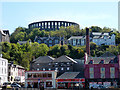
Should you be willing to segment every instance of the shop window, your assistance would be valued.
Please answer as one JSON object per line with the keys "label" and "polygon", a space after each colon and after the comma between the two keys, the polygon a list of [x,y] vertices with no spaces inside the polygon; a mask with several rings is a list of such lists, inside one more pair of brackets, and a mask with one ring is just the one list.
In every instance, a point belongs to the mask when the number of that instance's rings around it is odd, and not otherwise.
{"label": "shop window", "polygon": [[47,77],[47,74],[45,73],[44,72],[43,77]]}
{"label": "shop window", "polygon": [[38,77],[42,77],[44,76],[40,73],[39,72]]}
{"label": "shop window", "polygon": [[52,77],[52,74],[48,74],[48,77]]}
{"label": "shop window", "polygon": [[46,87],[52,87],[52,82],[46,82]]}
{"label": "shop window", "polygon": [[36,78],[37,76],[37,74],[33,74],[33,77]]}
{"label": "shop window", "polygon": [[32,74],[28,74],[28,78],[31,78],[32,76]]}

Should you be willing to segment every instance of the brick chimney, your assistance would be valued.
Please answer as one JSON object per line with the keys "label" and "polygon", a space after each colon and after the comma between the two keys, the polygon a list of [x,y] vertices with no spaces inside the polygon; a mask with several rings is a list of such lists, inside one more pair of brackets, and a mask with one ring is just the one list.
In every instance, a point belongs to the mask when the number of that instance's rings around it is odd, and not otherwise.
{"label": "brick chimney", "polygon": [[88,55],[89,57],[90,55],[90,45],[89,32],[89,28],[86,28],[86,52]]}

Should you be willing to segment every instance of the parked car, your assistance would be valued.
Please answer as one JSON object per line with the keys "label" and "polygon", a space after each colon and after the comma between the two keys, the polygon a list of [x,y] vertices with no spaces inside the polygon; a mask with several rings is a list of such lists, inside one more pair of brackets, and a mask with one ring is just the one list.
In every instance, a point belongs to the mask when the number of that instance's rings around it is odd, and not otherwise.
{"label": "parked car", "polygon": [[12,87],[16,87],[21,88],[21,85],[20,85],[16,83],[12,83],[11,86]]}
{"label": "parked car", "polygon": [[11,83],[9,82],[4,82],[2,86],[2,88],[11,88]]}

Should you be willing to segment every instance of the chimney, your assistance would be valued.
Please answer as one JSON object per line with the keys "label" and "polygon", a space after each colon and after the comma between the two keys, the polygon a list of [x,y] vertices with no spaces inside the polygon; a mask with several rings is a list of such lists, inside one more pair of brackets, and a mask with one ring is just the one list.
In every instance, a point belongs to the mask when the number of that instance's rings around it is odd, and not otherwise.
{"label": "chimney", "polygon": [[86,28],[86,51],[88,55],[89,57],[90,55],[90,45],[89,32],[89,28]]}

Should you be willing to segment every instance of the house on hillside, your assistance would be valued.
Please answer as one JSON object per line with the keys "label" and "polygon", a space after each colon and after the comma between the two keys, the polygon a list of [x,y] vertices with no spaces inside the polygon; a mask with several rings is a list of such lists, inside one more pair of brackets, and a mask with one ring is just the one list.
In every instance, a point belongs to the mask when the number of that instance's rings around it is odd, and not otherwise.
{"label": "house on hillside", "polygon": [[[115,40],[115,34],[106,33],[98,32],[91,32],[90,35],[90,42],[93,42],[97,44],[98,45],[116,45]],[[68,42],[70,45],[77,46],[82,46],[86,45],[86,36],[71,36],[68,40]]]}
{"label": "house on hillside", "polygon": [[38,42],[39,44],[44,43],[49,47],[53,46],[57,44],[59,44],[63,45],[64,43],[64,38],[62,37],[49,37],[51,36],[47,37],[40,37],[36,36],[34,42]]}

